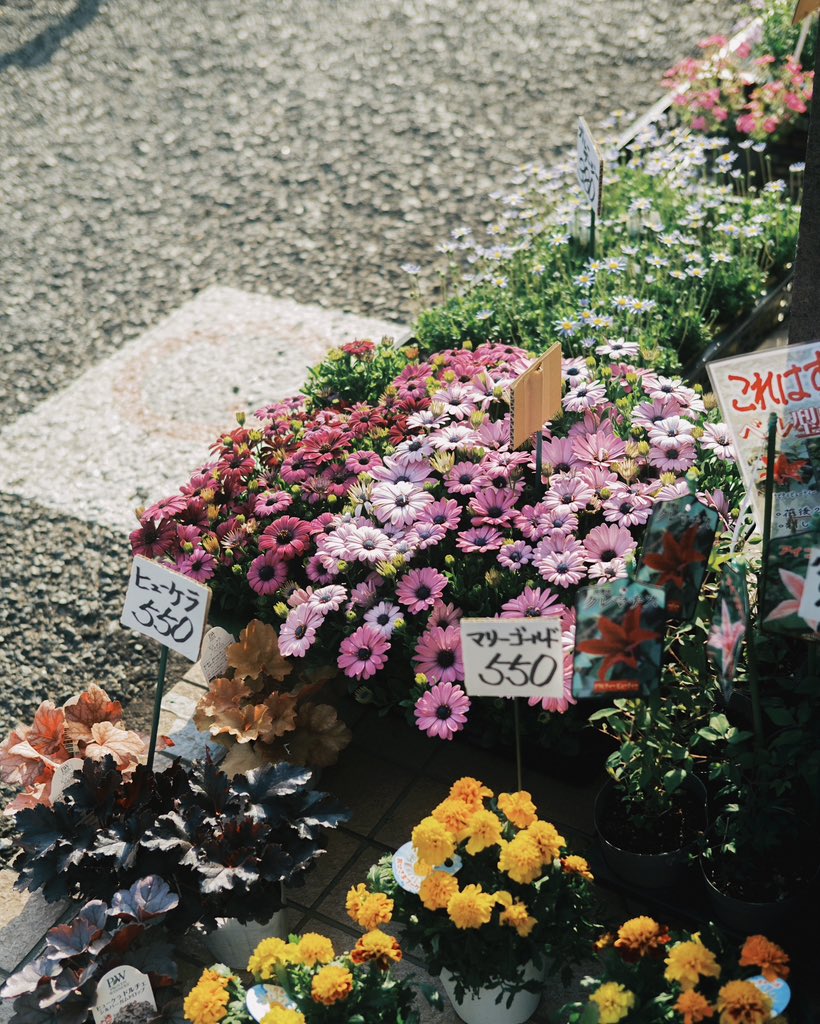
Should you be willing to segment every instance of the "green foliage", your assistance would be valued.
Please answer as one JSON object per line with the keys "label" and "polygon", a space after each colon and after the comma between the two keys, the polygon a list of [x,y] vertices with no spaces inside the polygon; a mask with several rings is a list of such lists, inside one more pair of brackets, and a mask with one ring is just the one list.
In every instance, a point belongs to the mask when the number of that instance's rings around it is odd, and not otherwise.
{"label": "green foliage", "polygon": [[395,346],[391,338],[385,338],[377,345],[370,341],[356,341],[331,350],[321,362],[308,371],[308,377],[302,389],[314,409],[344,409],[359,403],[375,404],[380,400],[385,390],[408,363],[412,350]]}

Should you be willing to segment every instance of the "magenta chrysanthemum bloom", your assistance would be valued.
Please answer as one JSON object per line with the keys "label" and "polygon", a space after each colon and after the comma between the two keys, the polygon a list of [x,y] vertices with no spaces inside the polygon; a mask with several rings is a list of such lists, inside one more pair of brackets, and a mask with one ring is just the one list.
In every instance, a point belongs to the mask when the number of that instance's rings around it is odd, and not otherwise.
{"label": "magenta chrysanthemum bloom", "polygon": [[435,684],[417,700],[414,712],[417,726],[429,736],[441,739],[451,740],[454,734],[464,727],[470,706],[470,700],[459,685],[448,682]]}
{"label": "magenta chrysanthemum bloom", "polygon": [[273,491],[265,491],[256,495],[253,505],[254,515],[258,517],[267,517],[279,514],[287,509],[292,503],[292,496],[285,491],[279,490]]}
{"label": "magenta chrysanthemum bloom", "polygon": [[349,678],[369,679],[386,664],[390,644],[383,634],[370,625],[366,624],[357,629],[351,636],[342,641],[337,664]]}
{"label": "magenta chrysanthemum bloom", "polygon": [[305,603],[298,606],[289,613],[279,632],[279,647],[282,654],[287,657],[303,657],[315,640],[317,631],[324,622],[324,613],[309,604]]}
{"label": "magenta chrysanthemum bloom", "polygon": [[446,588],[447,580],[445,576],[433,568],[427,567],[419,569],[412,569],[402,578],[396,588],[396,598],[412,613],[418,613],[432,607],[441,596]]}
{"label": "magenta chrysanthemum bloom", "polygon": [[503,545],[499,551],[497,557],[499,563],[507,569],[513,572],[518,572],[522,567],[530,562],[532,557],[533,548],[524,541],[520,540],[508,545]]}
{"label": "magenta chrysanthemum bloom", "polygon": [[625,556],[636,548],[637,542],[626,528],[613,524],[595,526],[584,539],[583,543],[586,560],[590,562],[604,562]]}
{"label": "magenta chrysanthemum bloom", "polygon": [[260,551],[270,551],[281,559],[290,559],[301,556],[308,548],[312,532],[309,524],[293,516],[282,516],[266,527],[259,539],[258,545]]}
{"label": "magenta chrysanthemum bloom", "polygon": [[433,682],[457,682],[463,680],[464,673],[461,649],[461,634],[458,626],[450,626],[446,628],[434,627],[423,634],[419,640],[413,658],[417,671],[423,673]]}
{"label": "magenta chrysanthemum bloom", "polygon": [[405,528],[410,526],[433,500],[429,492],[425,491],[421,484],[409,481],[402,481],[395,483],[378,483],[373,487],[372,500],[374,513],[380,522]]}
{"label": "magenta chrysanthemum bloom", "polygon": [[487,482],[481,464],[470,462],[458,462],[448,472],[445,477],[445,486],[449,494],[472,495],[485,486]]}
{"label": "magenta chrysanthemum bloom", "polygon": [[502,605],[501,618],[541,617],[560,617],[565,614],[566,608],[558,599],[552,591],[534,587],[527,585],[522,593],[517,597],[506,602]]}
{"label": "magenta chrysanthemum bloom", "polygon": [[214,576],[216,562],[213,556],[200,547],[176,560],[176,569],[183,574],[199,582],[205,582]]}
{"label": "magenta chrysanthemum bloom", "polygon": [[275,594],[284,583],[287,577],[287,565],[272,552],[266,552],[253,560],[249,566],[247,579],[250,587],[257,593],[264,596]]}
{"label": "magenta chrysanthemum bloom", "polygon": [[389,601],[381,601],[365,613],[364,622],[376,629],[387,638],[392,634],[396,624],[402,617],[402,612],[398,605]]}
{"label": "magenta chrysanthemum bloom", "polygon": [[472,513],[472,524],[478,527],[486,525],[497,527],[505,527],[510,523],[516,503],[516,496],[512,491],[493,488],[487,488],[476,493],[472,498],[469,504],[469,508]]}

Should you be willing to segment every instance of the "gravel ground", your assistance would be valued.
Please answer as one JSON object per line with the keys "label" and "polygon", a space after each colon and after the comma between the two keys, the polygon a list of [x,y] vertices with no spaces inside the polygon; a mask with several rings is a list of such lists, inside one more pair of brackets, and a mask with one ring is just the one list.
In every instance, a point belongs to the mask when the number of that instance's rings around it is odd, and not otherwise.
{"label": "gravel ground", "polygon": [[[572,141],[579,112],[593,124],[615,107],[639,110],[657,95],[660,72],[704,35],[724,27],[711,0],[592,0],[582,5],[563,0],[381,0],[288,0],[234,4],[219,0],[0,0],[0,418],[8,422],[213,282],[395,319],[412,317],[414,298],[402,261],[429,262],[432,246],[457,225],[489,219],[484,196],[524,160],[545,160]],[[0,508],[0,667],[4,680],[0,732],[48,695],[62,698],[96,678],[127,699],[145,691],[157,659],[142,643],[117,628],[128,559],[123,537],[6,497]]]}

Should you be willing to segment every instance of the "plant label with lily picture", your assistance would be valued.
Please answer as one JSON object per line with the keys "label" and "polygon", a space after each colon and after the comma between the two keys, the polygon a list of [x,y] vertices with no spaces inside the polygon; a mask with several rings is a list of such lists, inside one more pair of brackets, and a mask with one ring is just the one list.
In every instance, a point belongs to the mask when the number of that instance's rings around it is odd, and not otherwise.
{"label": "plant label with lily picture", "polygon": [[803,593],[798,611],[799,616],[805,621],[820,619],[820,546],[816,546],[811,549]]}
{"label": "plant label with lily picture", "polygon": [[156,1014],[157,1008],[149,977],[129,964],[112,969],[98,981],[96,1000],[92,1012],[95,1024],[118,1024],[127,1020],[151,1020]]}
{"label": "plant label with lily picture", "polygon": [[524,618],[518,619],[466,618],[461,620],[461,634],[464,671],[464,687],[469,696],[560,698],[563,694],[563,670],[562,625],[560,618]]}
{"label": "plant label with lily picture", "polygon": [[158,642],[194,662],[198,659],[207,617],[211,593],[209,587],[167,567],[140,556],[133,558],[131,573],[121,623],[128,628]]}
{"label": "plant label with lily picture", "polygon": [[517,449],[523,445],[561,409],[562,375],[562,348],[557,342],[549,348],[546,353],[533,363],[511,386],[510,399],[510,435],[513,440],[513,447]]}
{"label": "plant label with lily picture", "polygon": [[777,443],[774,467],[774,510],[770,534],[774,538],[806,532],[814,516],[820,514],[820,340],[707,363],[708,373],[725,422],[732,438],[744,484],[755,509],[758,528],[763,531],[767,461],[768,420],[771,413],[778,414]]}
{"label": "plant label with lily picture", "polygon": [[727,703],[731,698],[739,648],[748,628],[749,612],[750,607],[747,580],[746,565],[741,562],[727,564],[724,568],[719,589],[714,616],[707,643],[707,650],[720,680],[724,699]]}
{"label": "plant label with lily picture", "polygon": [[603,158],[600,150],[584,118],[579,116],[577,135],[577,175],[578,181],[592,209],[597,216],[601,216],[602,208],[603,176]]}
{"label": "plant label with lily picture", "polygon": [[659,587],[626,580],[580,588],[576,597],[576,627],[573,681],[573,695],[578,699],[619,696],[626,697],[646,697],[658,690],[661,675],[666,614],[666,592]]}
{"label": "plant label with lily picture", "polygon": [[820,605],[813,612],[809,607],[807,615],[804,599],[808,587],[812,586],[811,573],[819,570],[811,568],[811,562],[820,544],[820,535],[815,531],[793,537],[779,538],[771,542],[768,555],[763,606],[761,612],[761,628],[766,631],[801,636],[816,636],[820,622]]}
{"label": "plant label with lily picture", "polygon": [[698,595],[705,575],[718,521],[718,512],[693,498],[685,497],[656,503],[647,527],[636,575],[637,581],[664,588],[667,594],[666,611],[669,618],[688,622],[696,611]]}

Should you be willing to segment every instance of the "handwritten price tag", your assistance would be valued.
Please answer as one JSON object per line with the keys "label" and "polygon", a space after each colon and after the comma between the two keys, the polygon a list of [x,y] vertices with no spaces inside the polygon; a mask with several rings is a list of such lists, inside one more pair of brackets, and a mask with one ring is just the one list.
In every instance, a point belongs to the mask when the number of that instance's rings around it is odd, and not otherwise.
{"label": "handwritten price tag", "polygon": [[564,678],[561,636],[561,620],[557,618],[488,619],[468,618],[461,621],[461,633],[466,692],[471,696],[560,698],[563,694]]}
{"label": "handwritten price tag", "polygon": [[600,216],[602,211],[603,161],[601,152],[584,118],[580,116],[578,125],[577,140],[577,177],[583,191],[596,215]]}
{"label": "handwritten price tag", "polygon": [[198,658],[210,600],[210,591],[207,586],[192,580],[186,576],[138,555],[133,559],[131,574],[121,621],[124,626],[156,641],[195,662]]}
{"label": "handwritten price tag", "polygon": [[798,611],[798,615],[807,623],[820,621],[820,547],[815,546],[811,550],[806,578]]}

